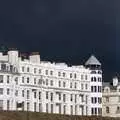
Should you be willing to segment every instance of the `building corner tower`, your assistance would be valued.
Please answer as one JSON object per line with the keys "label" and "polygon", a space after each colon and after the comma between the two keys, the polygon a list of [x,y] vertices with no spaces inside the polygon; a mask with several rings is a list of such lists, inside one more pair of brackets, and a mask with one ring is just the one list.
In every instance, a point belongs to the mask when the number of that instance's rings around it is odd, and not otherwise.
{"label": "building corner tower", "polygon": [[90,55],[92,56],[89,58],[85,64],[86,68],[90,69],[90,80],[91,78],[90,87],[91,87],[90,100],[89,100],[91,108],[90,106],[90,110],[91,109],[89,113],[91,115],[95,115],[99,116],[97,115],[101,116],[102,114],[102,73],[101,64],[94,55]]}

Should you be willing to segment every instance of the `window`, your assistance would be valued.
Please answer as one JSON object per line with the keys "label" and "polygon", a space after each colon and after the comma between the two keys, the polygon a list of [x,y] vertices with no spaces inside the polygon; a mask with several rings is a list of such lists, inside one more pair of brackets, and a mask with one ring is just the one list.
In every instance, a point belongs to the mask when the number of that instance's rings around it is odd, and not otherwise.
{"label": "window", "polygon": [[0,88],[0,95],[3,95],[3,88]]}
{"label": "window", "polygon": [[27,67],[27,72],[29,72],[29,67]]}
{"label": "window", "polygon": [[34,98],[38,97],[37,96],[36,92],[34,92]]}
{"label": "window", "polygon": [[59,71],[58,74],[59,78],[61,75],[61,73]]}
{"label": "window", "polygon": [[39,112],[42,112],[42,106],[40,102],[39,105]]}
{"label": "window", "polygon": [[0,75],[0,83],[3,83],[3,75]]}
{"label": "window", "polygon": [[81,95],[81,102],[84,102],[84,95]]}
{"label": "window", "polygon": [[74,88],[77,88],[77,83],[75,81],[75,85]]}
{"label": "window", "polygon": [[72,81],[70,84],[70,88],[72,88]]}
{"label": "window", "polygon": [[77,77],[76,72],[74,75],[75,80]]}
{"label": "window", "polygon": [[9,82],[10,78],[8,74],[7,77],[7,82],[9,85],[10,80]]}
{"label": "window", "polygon": [[61,87],[61,81],[59,81],[59,87]]}
{"label": "window", "polygon": [[63,83],[63,87],[65,88],[66,87],[66,83],[64,81]]}
{"label": "window", "polygon": [[102,86],[98,86],[98,92],[102,92]]}
{"label": "window", "polygon": [[65,72],[63,72],[63,77],[65,77]]}
{"label": "window", "polygon": [[61,93],[59,93],[59,100],[61,100]]}
{"label": "window", "polygon": [[39,74],[41,74],[41,69],[39,69]]}
{"label": "window", "polygon": [[27,77],[27,83],[29,83],[29,77]]}
{"label": "window", "polygon": [[5,71],[6,69],[6,64],[1,64],[1,70]]}
{"label": "window", "polygon": [[109,102],[109,97],[106,97],[106,102]]}
{"label": "window", "polygon": [[91,86],[91,92],[94,92],[93,86]]}
{"label": "window", "polygon": [[70,105],[71,111],[71,116],[73,113],[73,105]]}
{"label": "window", "polygon": [[18,90],[15,91],[15,96],[18,96]]}
{"label": "window", "polygon": [[53,101],[53,93],[51,93],[51,101]]}
{"label": "window", "polygon": [[48,70],[47,71],[46,69],[45,74],[48,75]]}
{"label": "window", "polygon": [[7,89],[7,95],[11,94],[10,93],[10,89],[8,87]]}
{"label": "window", "polygon": [[34,84],[38,83],[36,82],[36,78],[34,78]]}
{"label": "window", "polygon": [[53,80],[50,81],[51,86],[53,86]]}
{"label": "window", "polygon": [[109,92],[109,88],[107,88],[106,87],[105,92]]}
{"label": "window", "polygon": [[102,98],[100,97],[98,97],[98,103],[101,104],[102,102]]}
{"label": "window", "polygon": [[27,99],[31,98],[30,97],[30,93],[28,89],[27,91]]}
{"label": "window", "polygon": [[36,112],[36,102],[34,102],[34,112]]}
{"label": "window", "polygon": [[94,98],[92,97],[91,99],[91,103],[94,103]]}
{"label": "window", "polygon": [[0,100],[0,110],[3,110],[3,100]]}
{"label": "window", "polygon": [[53,104],[51,104],[51,113],[53,113]]}
{"label": "window", "polygon": [[15,80],[15,84],[18,85],[18,77],[16,77]]}
{"label": "window", "polygon": [[42,79],[39,79],[38,82],[39,85],[42,84]]}
{"label": "window", "polygon": [[120,107],[118,105],[117,109],[117,113],[120,113]]}
{"label": "window", "polygon": [[94,86],[94,91],[92,92],[97,92],[97,88],[98,87]]}
{"label": "window", "polygon": [[98,108],[98,115],[102,115],[102,108]]}
{"label": "window", "polygon": [[22,83],[24,83],[24,77],[22,77]]}
{"label": "window", "polygon": [[48,92],[46,92],[46,99],[48,99]]}
{"label": "window", "polygon": [[96,82],[96,77],[94,77],[94,82]]}
{"label": "window", "polygon": [[53,71],[50,71],[50,75],[53,75]]}
{"label": "window", "polygon": [[46,85],[48,85],[48,79],[46,79]]}
{"label": "window", "polygon": [[85,75],[85,80],[87,80],[87,75]]}
{"label": "window", "polygon": [[22,90],[22,97],[24,97],[24,90]]}
{"label": "window", "polygon": [[63,108],[63,113],[66,114],[66,105],[64,105]]}
{"label": "window", "polygon": [[38,72],[37,71],[36,67],[35,69],[34,67],[34,73]]}
{"label": "window", "polygon": [[75,95],[75,104],[77,101],[77,95]]}
{"label": "window", "polygon": [[29,101],[28,103],[27,101],[27,111],[29,111],[30,105]]}
{"label": "window", "polygon": [[7,110],[11,109],[10,108],[10,102],[11,101],[7,100]]}
{"label": "window", "polygon": [[95,108],[95,115],[97,115],[97,108]]}
{"label": "window", "polygon": [[95,96],[94,100],[96,104],[97,102],[97,98]]}
{"label": "window", "polygon": [[94,114],[94,108],[91,108],[91,112],[93,116]]}
{"label": "window", "polygon": [[83,80],[83,75],[81,75],[81,80]]}
{"label": "window", "polygon": [[93,76],[91,79],[92,83],[94,80]]}
{"label": "window", "polygon": [[41,98],[41,92],[39,92],[39,101]]}
{"label": "window", "polygon": [[48,113],[48,103],[46,103],[46,113]]}
{"label": "window", "polygon": [[67,95],[63,94],[63,102],[67,101],[66,100],[66,96]]}
{"label": "window", "polygon": [[22,67],[22,72],[24,72],[24,67]]}
{"label": "window", "polygon": [[73,95],[71,93],[70,97],[70,101],[73,101]]}
{"label": "window", "polygon": [[88,87],[88,84],[85,84],[85,88],[87,91]]}
{"label": "window", "polygon": [[106,113],[110,113],[109,107],[106,107]]}
{"label": "window", "polygon": [[70,73],[70,78],[72,78],[72,73]]}
{"label": "window", "polygon": [[83,84],[81,84],[81,88],[83,91],[84,87]]}

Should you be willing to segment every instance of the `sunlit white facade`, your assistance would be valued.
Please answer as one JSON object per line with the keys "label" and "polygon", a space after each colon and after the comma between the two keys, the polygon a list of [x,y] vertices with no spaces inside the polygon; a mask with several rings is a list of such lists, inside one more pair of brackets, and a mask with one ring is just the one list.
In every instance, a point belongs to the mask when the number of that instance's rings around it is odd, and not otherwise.
{"label": "sunlit white facade", "polygon": [[44,112],[51,113],[79,115],[101,115],[102,113],[102,105],[101,101],[102,97],[102,76],[101,65],[97,59],[93,56],[86,62],[85,66],[68,66],[67,64],[63,63],[53,63],[45,61],[41,61],[40,59],[40,55],[35,53],[31,55],[30,55],[28,59],[23,59],[19,56],[19,52],[16,50],[11,50],[6,54],[0,53],[0,110],[13,110],[11,111],[18,110],[38,112]]}

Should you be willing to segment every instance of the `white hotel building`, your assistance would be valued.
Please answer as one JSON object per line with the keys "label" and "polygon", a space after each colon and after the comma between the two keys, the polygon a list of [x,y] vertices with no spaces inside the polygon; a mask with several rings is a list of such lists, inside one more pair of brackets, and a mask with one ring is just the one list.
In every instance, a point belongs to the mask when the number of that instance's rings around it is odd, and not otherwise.
{"label": "white hotel building", "polygon": [[85,66],[68,66],[67,64],[63,63],[54,63],[43,61],[40,60],[40,55],[38,54],[33,54],[29,56],[29,59],[23,59],[19,56],[19,52],[16,50],[11,50],[6,54],[0,53],[0,110],[8,110],[13,111],[18,110],[38,112],[55,113],[59,114],[86,115],[101,115],[102,113],[102,101],[101,103],[102,95],[102,76],[101,63],[93,56],[91,56],[87,62],[86,61]]}

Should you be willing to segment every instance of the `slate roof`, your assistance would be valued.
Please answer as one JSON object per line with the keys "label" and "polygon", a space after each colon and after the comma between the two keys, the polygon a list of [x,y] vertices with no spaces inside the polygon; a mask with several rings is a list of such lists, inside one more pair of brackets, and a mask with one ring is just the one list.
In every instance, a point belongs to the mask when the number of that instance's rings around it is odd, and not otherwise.
{"label": "slate roof", "polygon": [[98,60],[94,55],[91,55],[91,56],[87,61],[85,64],[86,65],[101,65],[101,64]]}

